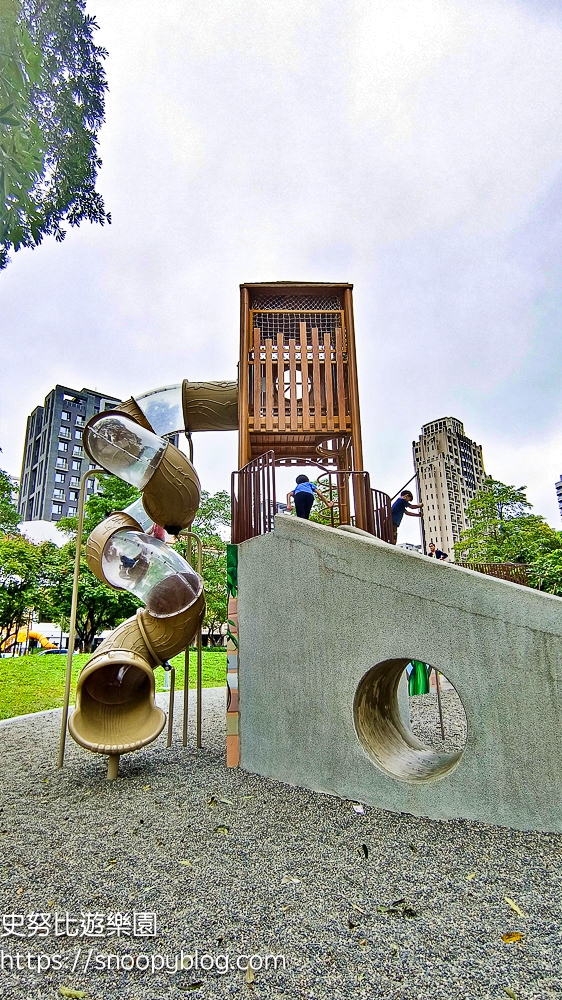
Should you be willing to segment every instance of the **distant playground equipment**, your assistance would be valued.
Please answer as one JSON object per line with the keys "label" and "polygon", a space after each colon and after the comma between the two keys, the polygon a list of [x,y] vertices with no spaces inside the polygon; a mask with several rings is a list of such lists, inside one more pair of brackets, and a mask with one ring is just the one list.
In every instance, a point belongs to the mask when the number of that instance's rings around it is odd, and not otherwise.
{"label": "distant playground equipment", "polygon": [[[68,659],[59,759],[62,766],[66,728],[82,747],[108,756],[108,777],[116,778],[120,755],[150,744],[165,727],[165,713],[154,704],[154,668],[185,648],[199,630],[205,603],[199,572],[148,533],[154,522],[174,534],[190,527],[199,503],[199,483],[193,465],[192,434],[203,431],[239,430],[239,462],[232,476],[232,543],[228,548],[228,595],[226,763],[292,783],[389,808],[434,817],[464,817],[526,828],[562,830],[562,810],[552,788],[562,779],[561,599],[394,547],[389,495],[373,489],[363,468],[351,285],[283,283],[241,285],[240,361],[237,382],[188,382],[149,391],[91,419],[84,432],[85,449],[97,466],[83,476],[79,507],[80,540],[86,478],[110,472],[138,486],[143,497],[124,512],[115,512],[93,532],[87,544],[88,565],[104,584],[133,592],[145,606],[104,640],[79,676],[74,714],[68,719],[71,655]],[[460,697],[466,719],[466,747],[450,751],[427,745],[409,729],[401,698],[407,697],[403,671],[413,665],[412,694],[426,689],[425,664],[433,664],[440,704],[439,674],[445,673]],[[278,466],[312,466],[335,503],[328,526],[277,513],[275,473]],[[181,430],[187,434],[189,459],[168,440]],[[73,647],[76,609],[74,599],[68,646]],[[184,746],[186,742],[187,677],[184,702]],[[79,570],[79,545],[75,568],[75,595]],[[198,747],[201,696],[198,686]]]}
{"label": "distant playground equipment", "polygon": [[57,648],[55,644],[51,643],[44,635],[34,630],[27,630],[27,628],[20,628],[17,633],[13,633],[4,640],[0,645],[0,650],[3,651],[11,650],[15,646],[27,643],[30,640],[38,642],[44,649],[53,649]]}

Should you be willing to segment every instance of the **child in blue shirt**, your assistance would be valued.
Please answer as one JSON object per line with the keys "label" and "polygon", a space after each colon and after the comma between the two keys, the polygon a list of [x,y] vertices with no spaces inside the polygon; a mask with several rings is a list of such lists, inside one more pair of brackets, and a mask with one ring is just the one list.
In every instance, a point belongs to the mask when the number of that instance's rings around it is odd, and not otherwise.
{"label": "child in blue shirt", "polygon": [[291,498],[293,498],[297,516],[302,518],[309,519],[315,496],[318,496],[328,508],[332,508],[335,504],[320,491],[316,485],[310,482],[307,476],[301,474],[296,479],[296,486],[287,496],[287,511],[289,514],[292,510]]}

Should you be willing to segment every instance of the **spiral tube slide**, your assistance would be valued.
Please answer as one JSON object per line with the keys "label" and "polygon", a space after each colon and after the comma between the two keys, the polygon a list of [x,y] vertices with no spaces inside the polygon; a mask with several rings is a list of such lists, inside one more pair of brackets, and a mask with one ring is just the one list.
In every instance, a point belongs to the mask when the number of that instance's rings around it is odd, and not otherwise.
{"label": "spiral tube slide", "polygon": [[[88,566],[100,581],[115,589],[129,590],[146,605],[133,617],[119,625],[101,644],[81,672],[77,683],[76,706],[67,724],[71,735],[84,748],[109,756],[108,777],[116,777],[119,755],[137,750],[155,740],[165,726],[165,714],[155,703],[154,668],[186,648],[199,628],[206,608],[202,581],[189,564],[169,546],[144,532],[149,519],[175,534],[192,523],[200,501],[200,485],[194,467],[182,452],[155,432],[135,399],[118,408],[95,415],[84,430],[84,446],[90,458],[100,467],[137,487],[142,492],[142,524],[128,512],[116,512],[95,528],[85,545]],[[160,419],[160,430],[170,434],[165,421]]]}

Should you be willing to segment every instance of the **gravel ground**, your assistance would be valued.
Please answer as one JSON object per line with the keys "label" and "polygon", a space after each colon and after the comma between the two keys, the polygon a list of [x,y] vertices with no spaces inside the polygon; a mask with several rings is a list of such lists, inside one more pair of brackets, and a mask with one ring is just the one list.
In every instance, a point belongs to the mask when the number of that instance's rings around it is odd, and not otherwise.
{"label": "gravel ground", "polygon": [[467,728],[466,717],[461,701],[455,689],[451,687],[441,691],[441,702],[445,740],[443,741],[441,733],[437,695],[433,692],[426,695],[414,696],[409,699],[411,724],[412,732],[427,745],[433,749],[441,751],[451,752],[463,749],[466,743]]}
{"label": "gravel ground", "polygon": [[[224,768],[224,690],[205,690],[204,750],[182,749],[178,742],[168,751],[163,736],[148,749],[122,759],[120,780],[108,784],[102,760],[81,750],[69,738],[66,768],[55,770],[60,712],[13,721],[0,727],[3,768],[0,826],[2,849],[1,911],[5,914],[64,914],[99,913],[115,925],[109,914],[157,913],[157,938],[58,936],[24,938],[4,937],[1,946],[0,997],[54,1000],[61,986],[87,992],[88,1000],[158,1000],[189,995],[199,998],[365,998],[379,1000],[445,1000],[471,998],[538,1000],[562,996],[561,890],[562,837],[520,832],[468,822],[436,822],[368,807],[359,815],[351,803]],[[141,966],[167,954],[172,967],[180,951],[213,957],[222,969],[225,953],[233,964],[241,956],[284,955],[287,968],[256,969],[253,983],[244,972],[190,969],[175,973],[127,968],[135,958]],[[415,728],[429,710],[412,705]],[[504,943],[502,935],[514,932],[524,935],[519,942]],[[95,968],[109,953],[114,967],[109,971]],[[8,956],[17,959],[24,968],[10,972]],[[519,916],[504,898],[512,899],[525,915]]]}

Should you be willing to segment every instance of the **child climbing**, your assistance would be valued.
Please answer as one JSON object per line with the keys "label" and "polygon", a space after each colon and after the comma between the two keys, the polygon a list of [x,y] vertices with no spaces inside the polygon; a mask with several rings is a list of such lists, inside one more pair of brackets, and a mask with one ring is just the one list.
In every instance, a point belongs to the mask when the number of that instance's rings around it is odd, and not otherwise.
{"label": "child climbing", "polygon": [[318,496],[328,508],[332,508],[334,504],[331,500],[322,493],[315,484],[311,483],[306,475],[302,474],[296,477],[296,486],[287,496],[287,511],[289,514],[292,510],[291,498],[293,498],[297,516],[302,518],[309,519],[315,496]]}

